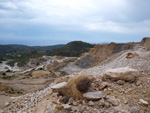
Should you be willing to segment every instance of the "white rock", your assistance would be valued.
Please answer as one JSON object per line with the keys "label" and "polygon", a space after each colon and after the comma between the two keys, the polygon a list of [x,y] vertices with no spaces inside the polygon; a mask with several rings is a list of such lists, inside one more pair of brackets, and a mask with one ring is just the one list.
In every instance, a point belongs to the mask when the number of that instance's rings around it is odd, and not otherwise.
{"label": "white rock", "polygon": [[100,85],[99,89],[101,90],[108,86],[108,83],[106,82],[102,82]]}
{"label": "white rock", "polygon": [[92,92],[84,93],[83,96],[84,97],[89,100],[98,100],[105,97],[106,96],[103,92],[99,91],[95,92]]}
{"label": "white rock", "polygon": [[55,85],[54,85],[50,88],[55,89],[59,89],[67,85],[67,82],[62,82],[60,83],[59,83]]}
{"label": "white rock", "polygon": [[63,108],[67,110],[71,109],[71,106],[67,104],[62,104]]}
{"label": "white rock", "polygon": [[108,96],[110,95],[106,96],[107,100],[112,104],[115,106],[119,105],[119,101],[113,96]]}
{"label": "white rock", "polygon": [[146,105],[150,104],[146,101],[142,99],[140,99],[140,102],[145,105]]}
{"label": "white rock", "polygon": [[76,106],[72,106],[71,109],[73,112],[79,112],[79,108]]}
{"label": "white rock", "polygon": [[135,81],[139,75],[138,71],[134,69],[127,67],[122,67],[124,68],[120,68],[110,69],[106,70],[103,74],[103,79],[107,79],[118,80],[133,81]]}
{"label": "white rock", "polygon": [[94,104],[94,102],[93,101],[89,101],[88,105],[91,106],[95,105]]}
{"label": "white rock", "polygon": [[101,106],[104,105],[105,102],[103,98],[99,101],[99,105]]}
{"label": "white rock", "polygon": [[9,106],[9,104],[11,103],[7,102],[5,103],[5,107]]}
{"label": "white rock", "polygon": [[2,110],[0,110],[0,113],[4,113],[4,111]]}

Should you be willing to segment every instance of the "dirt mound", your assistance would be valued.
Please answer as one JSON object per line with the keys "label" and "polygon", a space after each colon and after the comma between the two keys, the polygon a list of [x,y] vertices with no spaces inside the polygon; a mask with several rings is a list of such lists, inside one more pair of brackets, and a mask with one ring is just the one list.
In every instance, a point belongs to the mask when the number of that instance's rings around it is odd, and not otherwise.
{"label": "dirt mound", "polygon": [[11,87],[8,86],[1,83],[0,84],[0,91],[4,91],[4,92],[12,89],[11,88]]}
{"label": "dirt mound", "polygon": [[41,71],[33,71],[32,73],[32,77],[47,77],[51,75],[52,74],[48,71],[44,71],[40,70]]}
{"label": "dirt mound", "polygon": [[125,50],[133,49],[136,44],[137,43],[131,43],[121,44],[123,43],[118,44],[114,43],[110,43],[110,44],[99,45],[95,45],[94,48],[90,49],[90,51],[89,52],[82,56],[81,57],[79,60],[77,60],[75,64],[83,68],[86,68],[93,65],[101,62],[105,60],[111,55],[122,51]]}

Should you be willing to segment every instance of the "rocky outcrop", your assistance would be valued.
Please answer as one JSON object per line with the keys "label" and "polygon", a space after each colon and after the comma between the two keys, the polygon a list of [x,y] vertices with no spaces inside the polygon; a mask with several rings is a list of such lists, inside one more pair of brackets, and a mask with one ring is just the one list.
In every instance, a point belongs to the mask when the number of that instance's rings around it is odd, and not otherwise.
{"label": "rocky outcrop", "polygon": [[135,43],[131,43],[121,44],[123,43],[118,44],[114,43],[110,43],[110,44],[99,45],[95,45],[94,48],[90,49],[90,51],[82,56],[77,60],[75,64],[83,68],[86,68],[93,65],[97,63],[99,63],[105,60],[111,55],[119,52],[124,50],[133,49],[133,48],[135,45]]}
{"label": "rocky outcrop", "polygon": [[150,50],[150,37],[145,37],[147,38],[143,38],[141,42],[142,46],[144,46],[145,50]]}

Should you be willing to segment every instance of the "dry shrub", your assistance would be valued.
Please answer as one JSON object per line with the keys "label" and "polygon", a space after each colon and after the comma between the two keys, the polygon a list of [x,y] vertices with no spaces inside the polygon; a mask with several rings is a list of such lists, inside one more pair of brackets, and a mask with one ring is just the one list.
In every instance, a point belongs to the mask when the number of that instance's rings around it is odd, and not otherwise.
{"label": "dry shrub", "polygon": [[89,88],[91,85],[91,80],[87,78],[84,79],[80,81],[79,82],[76,87],[77,87],[78,90],[83,93],[87,92]]}
{"label": "dry shrub", "polygon": [[[87,91],[89,88],[92,80],[91,76],[79,75],[81,76],[76,76],[72,78],[68,81],[67,86],[66,85],[63,89],[62,87],[59,92],[64,95],[69,96],[73,96],[75,98],[82,98],[82,93]],[[83,88],[80,87],[84,86],[83,87]],[[82,89],[85,88],[85,90]]]}

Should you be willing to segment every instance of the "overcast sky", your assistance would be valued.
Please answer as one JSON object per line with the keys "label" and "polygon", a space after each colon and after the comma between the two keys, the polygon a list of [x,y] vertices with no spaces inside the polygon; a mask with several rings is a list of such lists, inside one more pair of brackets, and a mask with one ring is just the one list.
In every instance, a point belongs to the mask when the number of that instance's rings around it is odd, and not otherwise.
{"label": "overcast sky", "polygon": [[92,43],[111,42],[133,42],[141,41],[142,38],[150,36],[150,0],[0,0],[0,44],[14,44],[37,45],[50,45],[66,43],[70,41],[79,40]]}

